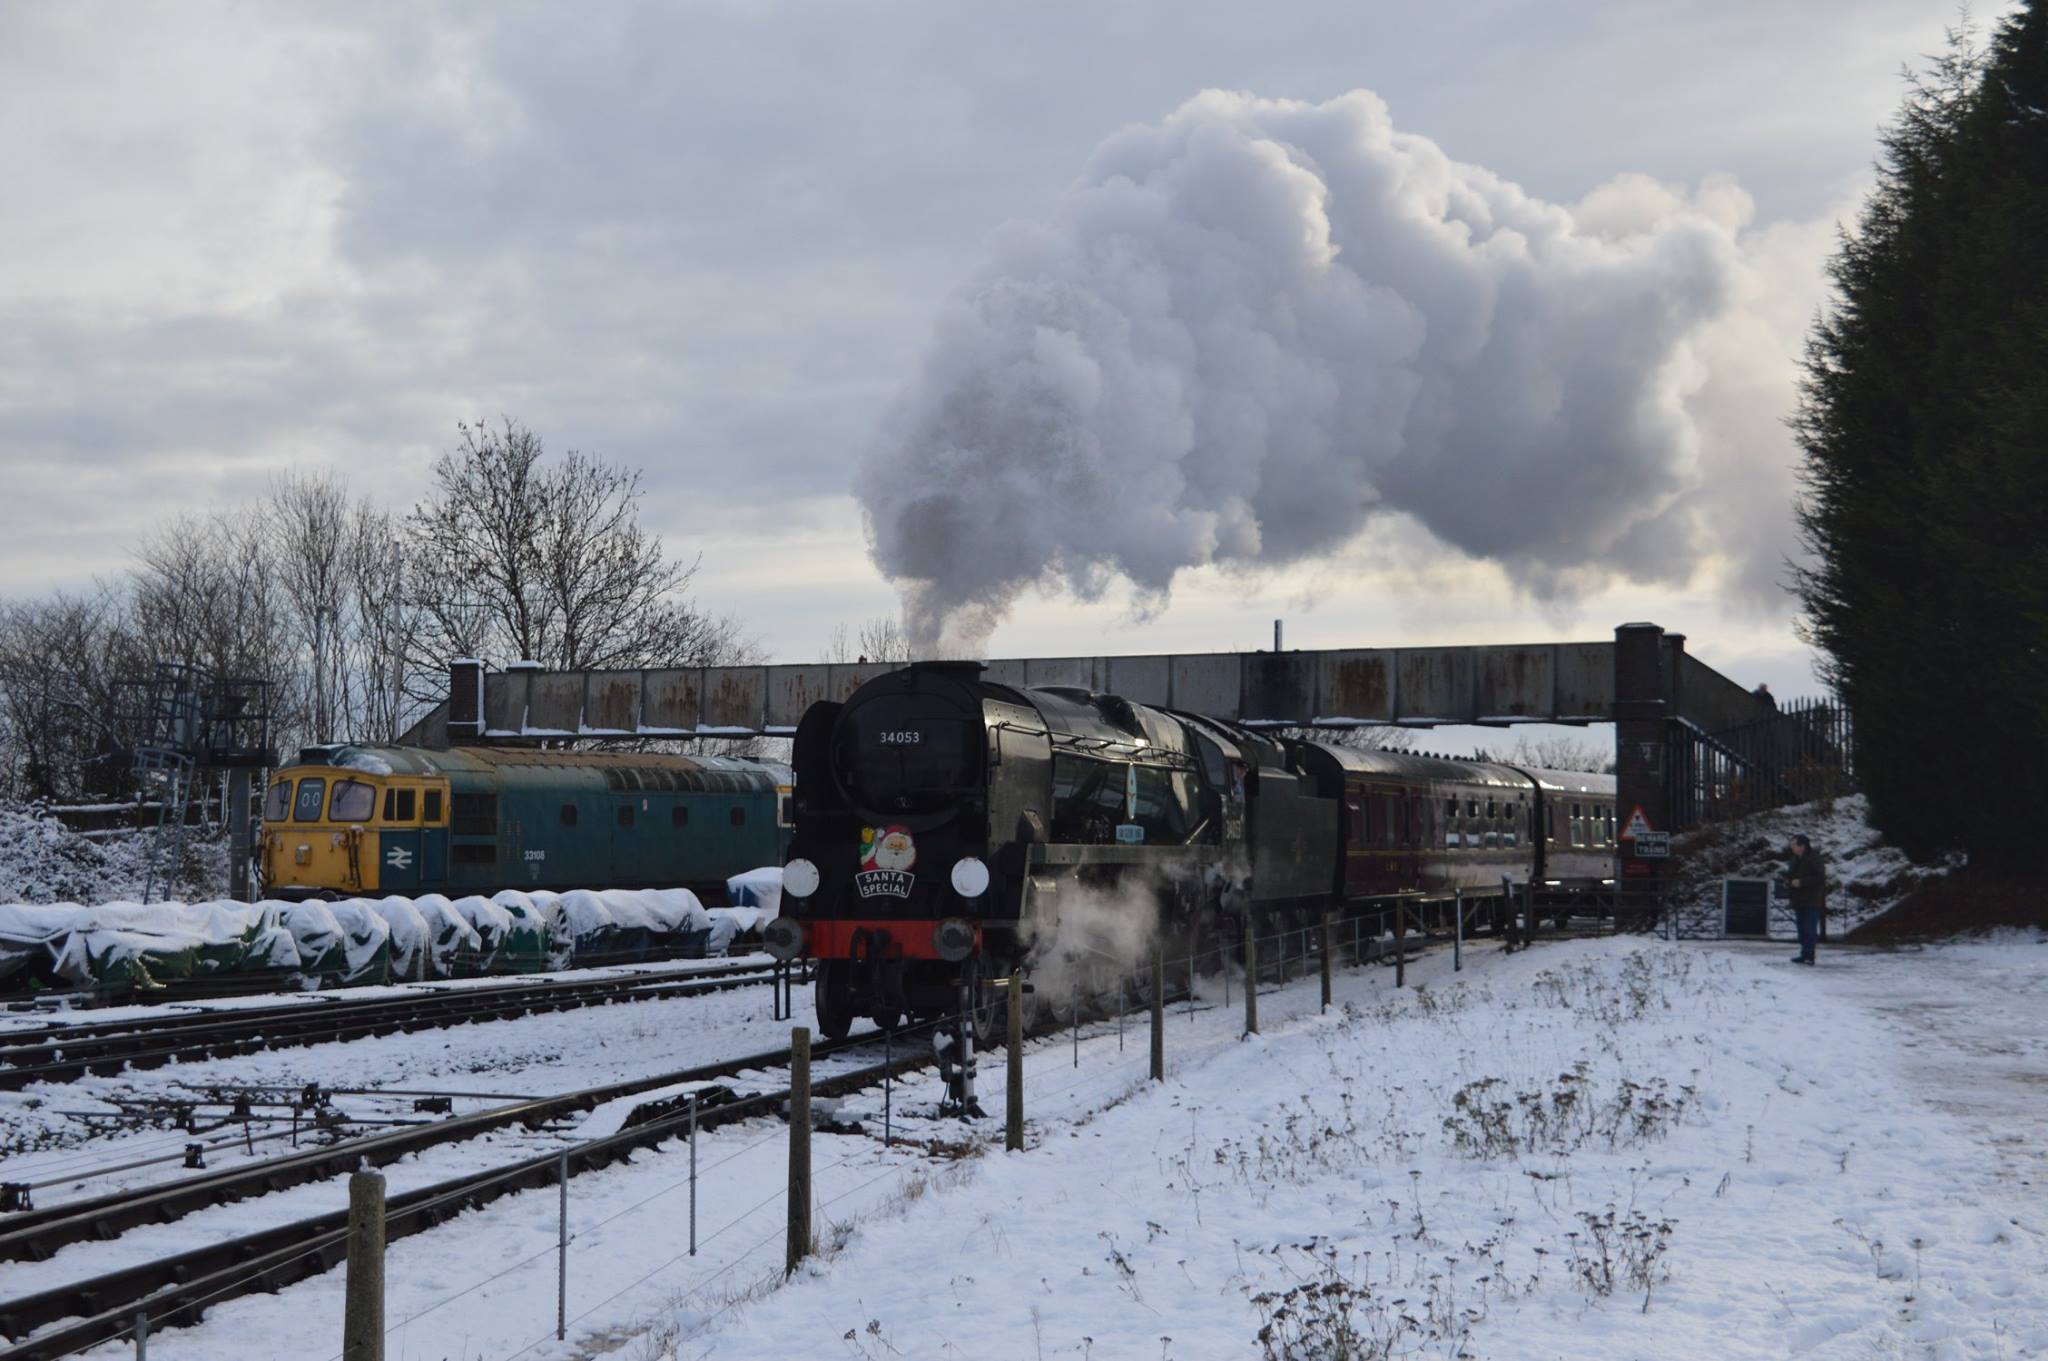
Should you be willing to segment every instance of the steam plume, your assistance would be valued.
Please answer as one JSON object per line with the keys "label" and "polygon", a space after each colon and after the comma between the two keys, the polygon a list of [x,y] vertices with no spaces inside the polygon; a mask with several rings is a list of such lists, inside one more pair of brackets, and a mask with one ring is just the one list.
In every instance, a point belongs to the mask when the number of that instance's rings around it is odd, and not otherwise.
{"label": "steam plume", "polygon": [[1711,182],[1694,196],[1629,176],[1568,207],[1538,201],[1485,169],[1452,161],[1429,139],[1395,131],[1383,101],[1363,90],[1317,105],[1207,91],[1161,122],[1111,136],[1047,220],[1003,228],[983,267],[944,309],[920,373],[892,409],[858,483],[876,564],[902,588],[913,647],[975,649],[1024,588],[1041,583],[1093,598],[1120,576],[1157,608],[1181,569],[1203,564],[1278,565],[1334,550],[1380,515],[1407,514],[1457,550],[1502,562],[1534,594],[1567,597],[1592,568],[1651,581],[1687,578],[1708,549],[1686,494],[1703,484],[1700,338],[1730,307],[1742,266],[1736,235],[1749,210],[1741,190]]}

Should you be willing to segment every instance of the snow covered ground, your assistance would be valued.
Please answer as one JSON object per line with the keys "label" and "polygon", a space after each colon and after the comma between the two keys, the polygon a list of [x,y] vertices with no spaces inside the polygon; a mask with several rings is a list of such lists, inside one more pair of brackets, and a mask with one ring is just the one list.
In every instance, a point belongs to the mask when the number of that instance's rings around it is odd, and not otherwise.
{"label": "snow covered ground", "polygon": [[[1679,902],[1699,908],[1719,907],[1722,877],[1772,878],[1784,872],[1789,860],[1785,853],[1793,834],[1805,833],[1825,858],[1829,880],[1828,907],[1830,933],[1844,933],[1892,908],[1920,884],[1960,866],[1961,856],[1940,864],[1916,865],[1867,824],[1868,798],[1854,794],[1825,803],[1817,802],[1770,810],[1728,822],[1711,824],[1680,840]],[[1790,912],[1782,912],[1784,934],[1791,935]]]}
{"label": "snow covered ground", "polygon": [[[700,1254],[688,1257],[687,1161],[678,1144],[572,1183],[568,1342],[554,1342],[555,1192],[522,1194],[390,1247],[391,1358],[1006,1357],[1169,1358],[1347,1355],[1530,1357],[2023,1357],[2048,1352],[2048,1164],[2038,1136],[2048,1073],[2048,951],[2029,937],[1908,952],[1824,951],[1820,969],[1794,969],[1777,946],[1608,940],[1550,943],[1511,957],[1475,948],[1461,976],[1435,955],[1397,992],[1384,968],[1339,975],[1337,1008],[1319,1016],[1313,979],[1261,998],[1262,1036],[1238,1039],[1239,1010],[1216,999],[1168,1019],[1169,1082],[1147,1083],[1143,1024],[1090,1026],[1075,1055],[1064,1037],[1027,1051],[1028,1152],[1002,1154],[999,1119],[968,1127],[932,1118],[937,1082],[912,1078],[893,1092],[894,1148],[881,1147],[878,1095],[842,1108],[865,1132],[819,1135],[813,1153],[823,1256],[781,1282],[784,1129],[761,1120],[701,1140]],[[283,1291],[220,1304],[200,1327],[152,1337],[153,1358],[329,1357],[339,1352],[340,1271]],[[450,1046],[418,1072],[535,1075],[599,1079],[657,1042],[591,1034],[598,1012],[534,1020],[561,1029],[555,1064],[501,1026],[389,1040]],[[677,1032],[745,1049],[776,1029],[766,1018],[681,1022]],[[983,1101],[1000,1115],[1003,1064],[983,1060]],[[298,1193],[338,1206],[339,1183]],[[1343,1334],[1349,1353],[1309,1345]]]}
{"label": "snow covered ground", "polygon": [[[102,902],[144,898],[154,833],[126,829],[94,834],[77,833],[32,806],[0,802],[0,903]],[[227,882],[227,844],[223,837],[195,832],[188,838],[178,882],[168,889],[159,883],[157,896],[210,896]]]}

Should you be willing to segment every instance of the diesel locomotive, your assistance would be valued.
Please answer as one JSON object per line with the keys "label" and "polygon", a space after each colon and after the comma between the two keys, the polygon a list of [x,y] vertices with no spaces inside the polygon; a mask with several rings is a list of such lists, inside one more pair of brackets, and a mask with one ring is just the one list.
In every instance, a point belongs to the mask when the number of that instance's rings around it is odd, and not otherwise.
{"label": "diesel locomotive", "polygon": [[1015,688],[985,680],[980,662],[921,662],[869,680],[843,702],[817,702],[802,716],[794,742],[794,832],[784,873],[782,914],[767,932],[772,954],[815,961],[819,1030],[842,1036],[855,1019],[945,1015],[966,995],[977,1015],[992,1009],[990,981],[1040,957],[1058,940],[1063,902],[1110,900],[1195,950],[1207,939],[1236,940],[1248,919],[1261,933],[1318,919],[1325,910],[1386,914],[1405,898],[1470,890],[1502,893],[1502,882],[1588,885],[1612,879],[1616,832],[1614,778],[1352,749],[1066,687]]}
{"label": "diesel locomotive", "polygon": [[740,758],[481,747],[336,746],[308,747],[278,771],[266,792],[258,856],[266,893],[276,899],[489,894],[506,889],[691,888],[708,904],[724,903],[729,876],[784,859],[789,833],[789,768]]}

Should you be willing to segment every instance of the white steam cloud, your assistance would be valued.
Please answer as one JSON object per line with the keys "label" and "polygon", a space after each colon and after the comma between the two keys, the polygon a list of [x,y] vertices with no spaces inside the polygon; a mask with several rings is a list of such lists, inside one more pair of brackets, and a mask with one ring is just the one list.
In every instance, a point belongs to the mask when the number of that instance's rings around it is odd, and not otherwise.
{"label": "white steam cloud", "polygon": [[[984,267],[943,311],[918,378],[894,406],[858,480],[876,564],[901,588],[915,648],[976,649],[1025,588],[1040,585],[1094,598],[1120,577],[1137,587],[1142,609],[1161,607],[1177,572],[1196,565],[1275,566],[1335,550],[1379,515],[1405,514],[1463,553],[1500,562],[1533,595],[1566,598],[1597,577],[1685,581],[1715,548],[1706,524],[1714,415],[1701,409],[1728,318],[1753,291],[1739,238],[1751,206],[1733,184],[1713,180],[1691,195],[1627,176],[1569,207],[1539,201],[1485,169],[1452,161],[1430,139],[1396,132],[1383,101],[1362,90],[1318,105],[1207,91],[1155,126],[1131,127],[1106,141],[1048,221],[1003,228]],[[1783,542],[1766,533],[1758,549],[1775,562]]]}

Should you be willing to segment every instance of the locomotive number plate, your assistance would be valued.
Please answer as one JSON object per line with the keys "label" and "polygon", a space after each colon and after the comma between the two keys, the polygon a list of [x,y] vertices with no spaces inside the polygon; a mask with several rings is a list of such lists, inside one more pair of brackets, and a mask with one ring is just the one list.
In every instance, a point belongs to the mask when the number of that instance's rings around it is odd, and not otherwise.
{"label": "locomotive number plate", "polygon": [[879,734],[879,742],[884,745],[916,745],[921,743],[921,733],[917,730],[896,730],[894,731],[884,731]]}

